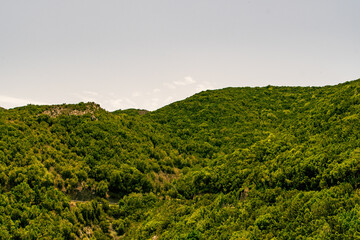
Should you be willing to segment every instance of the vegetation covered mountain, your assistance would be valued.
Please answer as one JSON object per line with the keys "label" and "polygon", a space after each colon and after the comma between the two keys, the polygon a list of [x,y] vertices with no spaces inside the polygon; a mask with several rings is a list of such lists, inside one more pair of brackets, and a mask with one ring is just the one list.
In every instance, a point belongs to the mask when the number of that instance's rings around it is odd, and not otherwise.
{"label": "vegetation covered mountain", "polygon": [[132,109],[123,111],[107,112],[94,103],[82,103],[73,105],[41,106],[30,105],[8,110],[0,109],[0,239],[355,239],[360,238],[360,115],[360,79],[335,86],[317,87],[290,87],[230,88],[202,92],[184,100],[172,104],[153,112]]}

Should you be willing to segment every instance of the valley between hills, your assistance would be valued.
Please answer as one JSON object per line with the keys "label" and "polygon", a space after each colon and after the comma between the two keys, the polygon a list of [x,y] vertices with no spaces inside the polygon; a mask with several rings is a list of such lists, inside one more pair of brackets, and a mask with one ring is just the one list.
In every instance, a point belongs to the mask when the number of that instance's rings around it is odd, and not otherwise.
{"label": "valley between hills", "polygon": [[230,239],[360,239],[360,79],[332,86],[316,87],[259,87],[229,88],[205,91],[154,111],[131,109],[108,112],[95,103],[52,105],[30,105],[9,109],[0,108],[0,239],[150,239],[155,240],[176,239],[180,240],[201,239],[211,240]]}

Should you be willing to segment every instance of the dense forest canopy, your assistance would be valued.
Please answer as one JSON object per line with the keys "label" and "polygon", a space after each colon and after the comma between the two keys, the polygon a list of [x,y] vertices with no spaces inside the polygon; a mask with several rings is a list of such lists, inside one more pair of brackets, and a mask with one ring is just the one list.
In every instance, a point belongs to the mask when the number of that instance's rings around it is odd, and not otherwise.
{"label": "dense forest canopy", "polygon": [[360,79],[334,86],[316,87],[283,87],[229,88],[201,92],[182,101],[176,102],[153,112],[133,109],[108,112],[95,103],[43,106],[30,105],[7,110],[0,107],[0,239],[215,239],[360,239]]}

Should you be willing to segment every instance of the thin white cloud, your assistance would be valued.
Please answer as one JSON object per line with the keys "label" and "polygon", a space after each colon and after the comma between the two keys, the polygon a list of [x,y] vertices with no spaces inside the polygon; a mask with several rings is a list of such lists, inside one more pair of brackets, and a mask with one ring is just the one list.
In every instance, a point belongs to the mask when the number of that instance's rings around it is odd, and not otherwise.
{"label": "thin white cloud", "polygon": [[17,98],[1,95],[0,96],[0,105],[1,107],[10,108],[22,106],[29,104],[42,105],[46,105],[47,103],[36,101],[29,99]]}
{"label": "thin white cloud", "polygon": [[195,81],[191,76],[187,76],[185,77],[181,80],[177,80],[170,82],[162,84],[169,89],[176,89],[177,87],[181,87],[191,85],[196,83],[196,79]]}
{"label": "thin white cloud", "polygon": [[[185,98],[194,94],[197,92],[209,89],[214,89],[213,83],[204,81],[196,81],[190,76],[186,76],[182,80],[165,83],[161,86],[154,86],[154,88],[146,89],[141,89],[125,94],[121,94],[113,92],[109,92],[105,94],[95,91],[87,90],[83,90],[73,94],[76,100],[75,102],[95,102],[101,105],[105,110],[112,111],[122,109],[136,108],[143,109],[147,109],[152,111],[171,103]],[[26,105],[31,103],[42,105],[47,103],[30,100],[32,99],[16,98],[0,95],[0,106],[3,107],[8,108]]]}
{"label": "thin white cloud", "polygon": [[192,84],[197,82],[190,76],[185,77],[184,79],[187,84]]}
{"label": "thin white cloud", "polygon": [[205,81],[203,82],[202,82],[198,84],[197,83],[196,90],[198,92],[203,91],[211,89],[215,89],[215,87],[212,83]]}
{"label": "thin white cloud", "polygon": [[190,76],[186,76],[188,77],[184,77],[184,79],[179,81],[173,81],[173,84],[179,86],[185,86],[190,85],[196,83],[196,81]]}

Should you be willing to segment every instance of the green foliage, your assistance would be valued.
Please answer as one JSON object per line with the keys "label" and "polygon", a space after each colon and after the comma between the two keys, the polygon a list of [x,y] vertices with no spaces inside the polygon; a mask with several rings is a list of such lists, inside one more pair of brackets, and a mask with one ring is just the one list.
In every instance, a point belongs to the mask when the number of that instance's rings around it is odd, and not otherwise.
{"label": "green foliage", "polygon": [[360,126],[359,122],[360,100],[360,80],[334,86],[318,87],[292,87],[232,88],[202,92],[182,101],[171,104],[154,112],[133,109],[109,113],[93,103],[51,106],[37,106],[33,105],[7,110],[0,108],[0,239],[112,239],[120,237],[126,239],[358,239],[360,229],[360,194],[358,190],[360,182]]}

